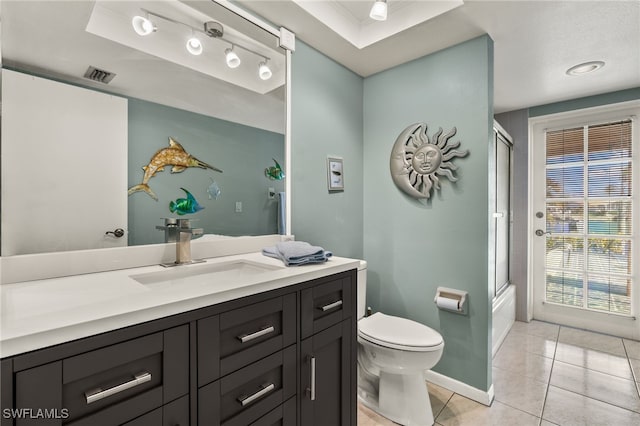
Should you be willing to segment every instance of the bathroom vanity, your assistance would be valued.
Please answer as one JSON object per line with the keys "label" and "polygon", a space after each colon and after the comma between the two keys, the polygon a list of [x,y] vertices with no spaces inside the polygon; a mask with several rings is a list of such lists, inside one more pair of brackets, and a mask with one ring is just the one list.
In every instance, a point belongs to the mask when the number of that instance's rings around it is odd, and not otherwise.
{"label": "bathroom vanity", "polygon": [[[280,261],[252,253],[208,259],[205,263],[168,269],[152,266],[2,285],[1,425],[256,425],[356,425],[356,260],[335,257],[324,264],[285,269]],[[82,301],[74,301],[74,291],[84,296]],[[111,286],[113,292],[104,293],[104,286]],[[37,305],[48,299],[51,306]],[[93,297],[87,287],[96,289]]]}

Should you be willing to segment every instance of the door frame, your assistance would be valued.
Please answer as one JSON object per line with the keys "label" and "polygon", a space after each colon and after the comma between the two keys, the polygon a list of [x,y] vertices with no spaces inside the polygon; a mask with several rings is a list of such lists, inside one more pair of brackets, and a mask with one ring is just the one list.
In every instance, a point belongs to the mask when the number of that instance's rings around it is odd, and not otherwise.
{"label": "door frame", "polygon": [[[624,102],[533,117],[528,120],[529,141],[528,148],[528,209],[527,228],[528,232],[527,245],[528,249],[527,264],[527,308],[526,317],[529,321],[540,314],[540,306],[533,306],[536,302],[534,295],[535,270],[534,263],[534,242],[536,237],[534,231],[540,226],[539,219],[535,218],[534,169],[534,152],[536,141],[543,140],[545,130],[562,126],[577,126],[593,122],[619,119],[624,116],[632,118],[632,132],[634,139],[634,165],[638,164],[637,160],[640,154],[640,147],[638,143],[640,136],[640,100]],[[571,308],[545,304],[545,311],[542,320],[633,339],[640,339],[640,264],[632,272],[635,282],[632,305],[632,317],[624,317],[609,313],[579,310],[580,315],[575,315]],[[633,258],[640,259],[640,209],[636,209],[632,222],[634,243],[633,248]],[[634,189],[633,196],[637,207],[640,194],[640,167],[635,167],[632,184]]]}

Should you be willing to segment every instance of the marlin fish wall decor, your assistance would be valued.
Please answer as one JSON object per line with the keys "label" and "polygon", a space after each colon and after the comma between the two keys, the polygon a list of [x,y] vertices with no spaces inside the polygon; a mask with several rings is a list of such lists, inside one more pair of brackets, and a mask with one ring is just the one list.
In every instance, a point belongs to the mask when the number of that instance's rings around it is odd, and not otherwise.
{"label": "marlin fish wall decor", "polygon": [[158,172],[163,171],[165,166],[173,166],[170,173],[179,173],[190,167],[196,167],[206,169],[210,169],[221,173],[223,171],[197,159],[187,152],[182,145],[171,137],[169,137],[169,147],[163,148],[157,151],[152,157],[148,165],[142,167],[144,174],[142,182],[132,187],[128,190],[128,195],[141,191],[145,192],[155,200],[158,201],[158,197],[148,185],[149,180]]}

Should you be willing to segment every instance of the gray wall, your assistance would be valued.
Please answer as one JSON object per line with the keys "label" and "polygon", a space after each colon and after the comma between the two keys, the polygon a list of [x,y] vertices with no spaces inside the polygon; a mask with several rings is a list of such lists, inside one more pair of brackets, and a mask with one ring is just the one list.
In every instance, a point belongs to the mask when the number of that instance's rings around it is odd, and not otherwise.
{"label": "gray wall", "polygon": [[[145,193],[139,192],[129,195],[129,244],[146,244],[163,242],[164,233],[154,228],[162,223],[162,217],[180,217],[169,210],[169,202],[186,196],[181,187],[187,189],[205,209],[182,217],[196,219],[193,226],[205,229],[205,233],[232,235],[260,235],[277,233],[277,201],[268,199],[267,194],[269,186],[278,192],[284,190],[284,181],[274,181],[267,178],[264,173],[266,167],[274,166],[273,157],[284,167],[284,135],[136,99],[129,99],[129,159],[128,182],[130,187],[141,182],[144,174],[142,168],[158,150],[168,146],[168,136],[172,137],[182,144],[186,151],[200,160],[220,169],[223,173],[197,168],[189,168],[180,173],[172,174],[169,167],[158,173],[149,181],[149,185],[159,198],[157,202]],[[207,189],[212,183],[212,177],[222,192],[218,199],[209,199]],[[241,213],[234,212],[237,200],[243,204]]]}
{"label": "gray wall", "polygon": [[[363,258],[363,111],[362,107],[363,91],[363,79],[305,44],[298,39],[295,52],[292,56],[292,177],[292,232],[297,239],[319,245],[339,256]],[[344,182],[345,188],[343,192],[329,192],[327,186],[327,175],[326,162],[327,156],[343,157],[344,163]]]}
{"label": "gray wall", "polygon": [[[364,173],[365,179],[364,252],[368,265],[368,302],[375,310],[412,319],[438,330],[443,336],[445,343],[444,354],[434,370],[482,390],[488,390],[491,384],[490,355],[491,306],[488,293],[488,162],[493,120],[493,41],[487,36],[483,36],[380,73],[365,80],[364,101]],[[461,141],[461,148],[470,150],[469,156],[453,161],[459,168],[455,173],[460,180],[455,184],[441,177],[441,191],[435,191],[428,202],[421,202],[406,195],[395,186],[389,175],[389,157],[396,137],[409,125],[417,122],[427,122],[430,136],[441,126],[445,132],[456,126],[458,131],[452,141]],[[438,285],[468,291],[469,315],[463,316],[437,309],[433,301]]]}
{"label": "gray wall", "polygon": [[526,314],[528,301],[527,294],[527,285],[528,273],[527,268],[528,248],[528,137],[528,109],[514,111],[495,115],[496,121],[509,133],[513,140],[513,193],[512,206],[513,212],[512,235],[512,241],[510,265],[511,282],[516,285],[516,319],[520,321],[529,321]]}

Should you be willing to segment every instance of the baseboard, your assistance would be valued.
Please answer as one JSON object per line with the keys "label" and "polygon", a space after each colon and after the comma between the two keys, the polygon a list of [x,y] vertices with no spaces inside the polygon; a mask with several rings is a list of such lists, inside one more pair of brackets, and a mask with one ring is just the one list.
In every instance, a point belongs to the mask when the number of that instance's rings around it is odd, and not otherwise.
{"label": "baseboard", "polygon": [[487,392],[473,387],[467,384],[454,379],[431,370],[425,371],[425,379],[430,382],[482,404],[488,406],[490,406],[494,398],[494,389],[492,384]]}

